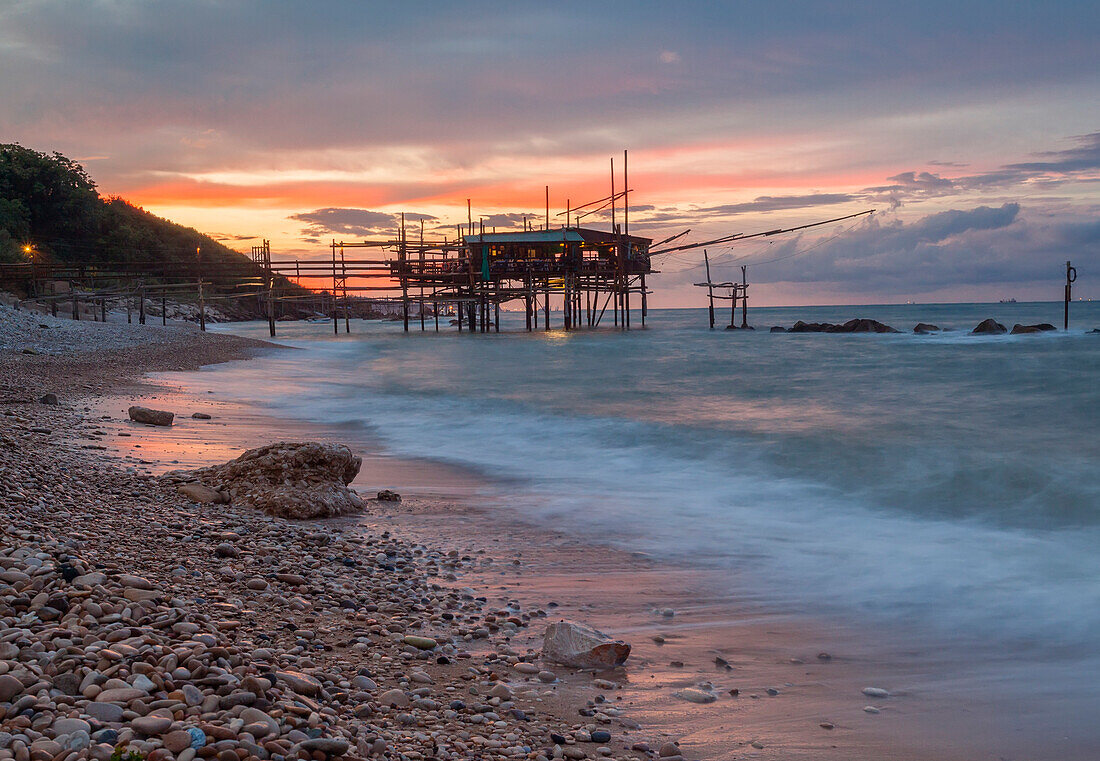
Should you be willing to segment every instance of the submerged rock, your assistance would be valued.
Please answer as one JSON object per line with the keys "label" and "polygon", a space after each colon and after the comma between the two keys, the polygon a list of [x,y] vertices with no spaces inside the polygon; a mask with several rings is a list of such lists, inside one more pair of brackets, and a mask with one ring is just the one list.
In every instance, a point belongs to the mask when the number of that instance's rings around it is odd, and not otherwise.
{"label": "submerged rock", "polygon": [[993,335],[1004,334],[1008,332],[1007,328],[1003,325],[990,318],[978,324],[971,332],[971,334],[982,335]]}
{"label": "submerged rock", "polygon": [[561,621],[549,625],[545,633],[542,654],[544,659],[576,668],[610,669],[623,664],[630,654],[631,646],[620,640],[615,640],[596,630],[577,623]]}
{"label": "submerged rock", "polygon": [[925,334],[933,332],[937,332],[941,330],[938,326],[931,324],[920,322],[914,327],[913,332],[919,334]]}
{"label": "submerged rock", "polygon": [[820,323],[807,323],[800,320],[793,325],[788,332],[795,333],[894,333],[901,332],[894,328],[878,321],[865,318],[856,318],[841,324],[836,324],[824,322]]}
{"label": "submerged rock", "polygon": [[227,493],[232,502],[249,506],[275,516],[295,518],[316,518],[343,515],[363,508],[362,498],[347,486],[359,472],[362,460],[345,445],[310,442],[279,442],[267,446],[249,450],[228,463],[190,471],[178,471],[166,474],[168,478],[194,480],[218,492]]}
{"label": "submerged rock", "polygon": [[175,413],[159,410],[134,405],[128,408],[128,416],[133,421],[145,424],[157,426],[172,426]]}
{"label": "submerged rock", "polygon": [[1030,325],[1015,324],[1011,331],[1012,335],[1025,334],[1033,334],[1057,330],[1054,326],[1048,323],[1042,323]]}
{"label": "submerged rock", "polygon": [[827,332],[829,328],[836,327],[831,323],[807,323],[799,320],[786,332],[794,333]]}
{"label": "submerged rock", "polygon": [[890,326],[875,320],[864,318],[859,318],[850,320],[840,325],[834,326],[826,332],[835,333],[896,333],[901,332]]}
{"label": "submerged rock", "polygon": [[772,326],[769,332],[774,333],[784,333],[788,332],[787,329],[781,326]]}

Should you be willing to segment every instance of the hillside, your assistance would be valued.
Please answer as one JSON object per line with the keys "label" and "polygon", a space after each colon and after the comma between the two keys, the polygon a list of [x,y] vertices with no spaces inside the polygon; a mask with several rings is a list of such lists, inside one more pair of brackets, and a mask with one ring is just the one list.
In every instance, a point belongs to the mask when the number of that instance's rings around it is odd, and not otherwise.
{"label": "hillside", "polygon": [[[31,248],[36,262],[93,265],[101,262],[142,264],[142,274],[151,277],[198,277],[197,249],[201,249],[205,279],[224,286],[231,286],[233,280],[210,277],[214,264],[236,264],[243,276],[260,274],[249,257],[234,251],[198,231],[155,216],[119,198],[101,198],[94,183],[81,165],[58,153],[46,154],[15,144],[0,144],[0,262],[28,261],[27,247]],[[302,290],[283,280],[281,287]]]}

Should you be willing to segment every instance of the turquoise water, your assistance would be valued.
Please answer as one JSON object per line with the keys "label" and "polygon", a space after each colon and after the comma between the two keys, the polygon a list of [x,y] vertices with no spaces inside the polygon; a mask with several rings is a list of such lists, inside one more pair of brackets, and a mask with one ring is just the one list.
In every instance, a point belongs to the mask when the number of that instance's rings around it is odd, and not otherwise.
{"label": "turquoise water", "polygon": [[[304,350],[204,370],[218,378],[218,395],[259,404],[283,416],[358,426],[395,454],[430,458],[474,469],[489,479],[508,510],[587,539],[652,553],[680,563],[729,569],[730,595],[802,612],[816,610],[859,623],[888,624],[936,642],[993,642],[1008,650],[1090,656],[1100,644],[1100,338],[1084,331],[1100,325],[1100,303],[1073,305],[1074,330],[1040,335],[979,337],[966,332],[987,316],[1006,324],[1062,321],[1060,303],[750,309],[754,332],[707,330],[706,310],[653,310],[647,330],[524,333],[522,315],[505,314],[501,335],[403,334],[399,323],[353,323],[351,335],[332,336],[330,324],[279,323],[280,340]],[[918,320],[953,329],[937,336],[772,334],[767,327],[804,321],[841,321],[854,317],[874,318],[909,332]],[[219,326],[220,330],[266,338],[266,324]]]}

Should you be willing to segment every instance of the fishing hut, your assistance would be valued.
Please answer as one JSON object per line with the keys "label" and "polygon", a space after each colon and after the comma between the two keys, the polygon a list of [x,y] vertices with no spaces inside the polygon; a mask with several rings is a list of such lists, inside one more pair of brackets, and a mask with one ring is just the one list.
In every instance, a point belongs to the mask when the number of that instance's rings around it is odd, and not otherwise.
{"label": "fishing hut", "polygon": [[652,273],[649,254],[651,239],[602,230],[563,225],[559,227],[503,232],[469,232],[461,236],[451,259],[446,248],[401,252],[391,264],[391,276],[401,283],[403,304],[424,300],[436,306],[453,304],[459,330],[499,331],[501,307],[511,302],[523,302],[526,330],[551,329],[552,313],[560,305],[560,327],[566,330],[600,326],[610,309],[610,323],[626,330],[631,327],[631,309],[637,309],[643,326],[648,313],[646,276]]}

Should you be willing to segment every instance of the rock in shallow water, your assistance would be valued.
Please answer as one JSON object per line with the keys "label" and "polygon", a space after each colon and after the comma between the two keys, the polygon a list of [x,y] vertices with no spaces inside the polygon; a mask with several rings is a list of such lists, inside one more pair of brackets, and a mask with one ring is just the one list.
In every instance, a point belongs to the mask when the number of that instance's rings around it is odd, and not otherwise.
{"label": "rock in shallow water", "polygon": [[977,335],[993,335],[1004,334],[1008,332],[1007,328],[1003,325],[990,318],[978,324],[970,333]]}
{"label": "rock in shallow water", "polygon": [[1052,324],[1045,323],[1030,325],[1015,324],[1011,331],[1011,335],[1028,334],[1034,334],[1057,330]]}

